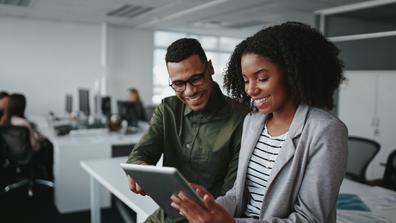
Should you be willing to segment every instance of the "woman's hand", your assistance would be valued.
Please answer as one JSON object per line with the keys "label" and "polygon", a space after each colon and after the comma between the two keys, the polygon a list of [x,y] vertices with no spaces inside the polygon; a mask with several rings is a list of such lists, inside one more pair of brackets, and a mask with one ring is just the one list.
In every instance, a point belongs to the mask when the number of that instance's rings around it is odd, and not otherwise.
{"label": "woman's hand", "polygon": [[186,217],[189,222],[194,223],[227,223],[227,222],[231,223],[235,222],[234,220],[223,207],[216,203],[214,197],[206,189],[199,185],[191,184],[198,194],[203,200],[203,206],[199,205],[193,200],[185,193],[181,192],[176,195],[172,195],[171,198],[172,201],[171,206],[179,210],[180,214]]}

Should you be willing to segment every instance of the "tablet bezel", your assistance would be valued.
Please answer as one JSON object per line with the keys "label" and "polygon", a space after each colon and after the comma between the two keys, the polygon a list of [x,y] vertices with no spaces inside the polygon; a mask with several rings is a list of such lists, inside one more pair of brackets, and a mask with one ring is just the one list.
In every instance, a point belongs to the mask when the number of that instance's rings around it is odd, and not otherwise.
{"label": "tablet bezel", "polygon": [[[166,167],[147,165],[140,165],[134,164],[120,163],[120,165],[126,173],[126,174],[131,176],[142,187],[146,194],[150,196],[169,216],[181,216],[178,211],[178,210],[170,206],[171,202],[170,198],[172,194],[176,194],[181,191],[183,191],[187,194],[200,205],[203,206],[203,202],[201,198],[177,169],[173,167]],[[173,185],[175,188],[167,188],[167,185]],[[158,185],[163,185],[162,191]]]}

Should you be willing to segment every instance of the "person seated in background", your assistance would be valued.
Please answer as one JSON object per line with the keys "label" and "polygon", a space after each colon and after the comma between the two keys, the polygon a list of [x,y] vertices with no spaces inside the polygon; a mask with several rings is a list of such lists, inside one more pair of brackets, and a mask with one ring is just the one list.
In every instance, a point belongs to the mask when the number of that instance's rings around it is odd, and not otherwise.
{"label": "person seated in background", "polygon": [[129,102],[133,102],[137,104],[138,120],[145,121],[147,121],[147,117],[145,109],[143,104],[140,98],[140,96],[138,90],[135,88],[130,88],[129,90],[128,88],[128,92],[127,101]]}
{"label": "person seated in background", "polygon": [[316,30],[304,24],[296,22],[288,22],[283,24],[266,28],[243,41],[236,47],[231,57],[225,76],[225,87],[235,98],[245,101],[250,99],[252,104],[258,111],[246,116],[243,127],[242,141],[236,181],[232,189],[215,201],[212,195],[199,185],[193,185],[203,200],[203,206],[198,205],[183,192],[172,196],[172,206],[176,208],[191,222],[225,223],[230,222],[316,222],[336,223],[336,200],[345,173],[348,153],[347,148],[348,132],[344,123],[327,111],[333,108],[333,95],[343,79],[343,63],[338,59],[339,50]]}
{"label": "person seated in background", "polygon": [[1,91],[0,94],[0,121],[4,113],[4,111],[8,104],[9,98],[9,94],[7,92],[3,91]]}
{"label": "person seated in background", "polygon": [[47,178],[52,179],[53,173],[52,171],[53,167],[53,146],[51,142],[44,136],[40,132],[33,128],[29,121],[25,118],[26,100],[25,96],[21,94],[11,94],[4,114],[0,121],[0,124],[5,125],[20,126],[28,128],[30,135],[30,141],[32,146],[33,152],[33,159],[37,161],[41,166],[41,173]]}
{"label": "person seated in background", "polygon": [[[236,176],[237,162],[241,140],[241,134],[243,119],[247,112],[247,108],[236,101],[231,99],[223,94],[218,85],[213,79],[214,71],[212,63],[207,57],[201,45],[196,39],[188,38],[182,38],[172,43],[167,49],[165,59],[171,87],[175,92],[175,96],[164,98],[161,103],[155,110],[151,119],[149,129],[132,150],[127,163],[155,165],[163,154],[163,166],[169,166],[176,167],[188,181],[204,185],[216,196],[222,195],[232,187]],[[168,217],[163,210],[158,210],[149,217],[145,222],[186,222],[184,217]],[[144,191],[132,177],[128,176],[128,184],[132,192],[144,195]]]}

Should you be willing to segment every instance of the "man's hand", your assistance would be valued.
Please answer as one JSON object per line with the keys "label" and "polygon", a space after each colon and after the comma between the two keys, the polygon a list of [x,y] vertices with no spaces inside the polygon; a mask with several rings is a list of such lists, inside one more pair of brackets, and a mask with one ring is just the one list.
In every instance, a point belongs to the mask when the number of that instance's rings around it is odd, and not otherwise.
{"label": "man's hand", "polygon": [[180,214],[186,217],[190,223],[234,223],[234,220],[224,208],[215,202],[214,198],[206,189],[201,186],[192,184],[192,187],[196,190],[199,195],[203,199],[204,207],[203,207],[198,204],[187,195],[183,192],[178,193],[171,196],[172,201],[171,206],[179,210]]}
{"label": "man's hand", "polygon": [[128,185],[131,191],[137,194],[139,194],[144,196],[147,194],[144,191],[137,183],[133,178],[128,175]]}

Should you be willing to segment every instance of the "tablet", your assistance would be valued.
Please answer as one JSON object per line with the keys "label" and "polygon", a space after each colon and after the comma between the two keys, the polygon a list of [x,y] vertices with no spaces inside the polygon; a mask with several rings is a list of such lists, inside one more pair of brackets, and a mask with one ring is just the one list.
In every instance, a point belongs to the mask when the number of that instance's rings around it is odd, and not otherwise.
{"label": "tablet", "polygon": [[203,206],[203,201],[182,175],[176,168],[172,167],[165,167],[146,165],[141,165],[121,163],[120,165],[128,175],[135,179],[138,184],[142,187],[146,194],[150,196],[166,213],[169,216],[175,217],[180,216],[179,211],[171,206],[171,200],[170,198],[172,194],[176,194],[182,191],[186,193],[199,204]]}

